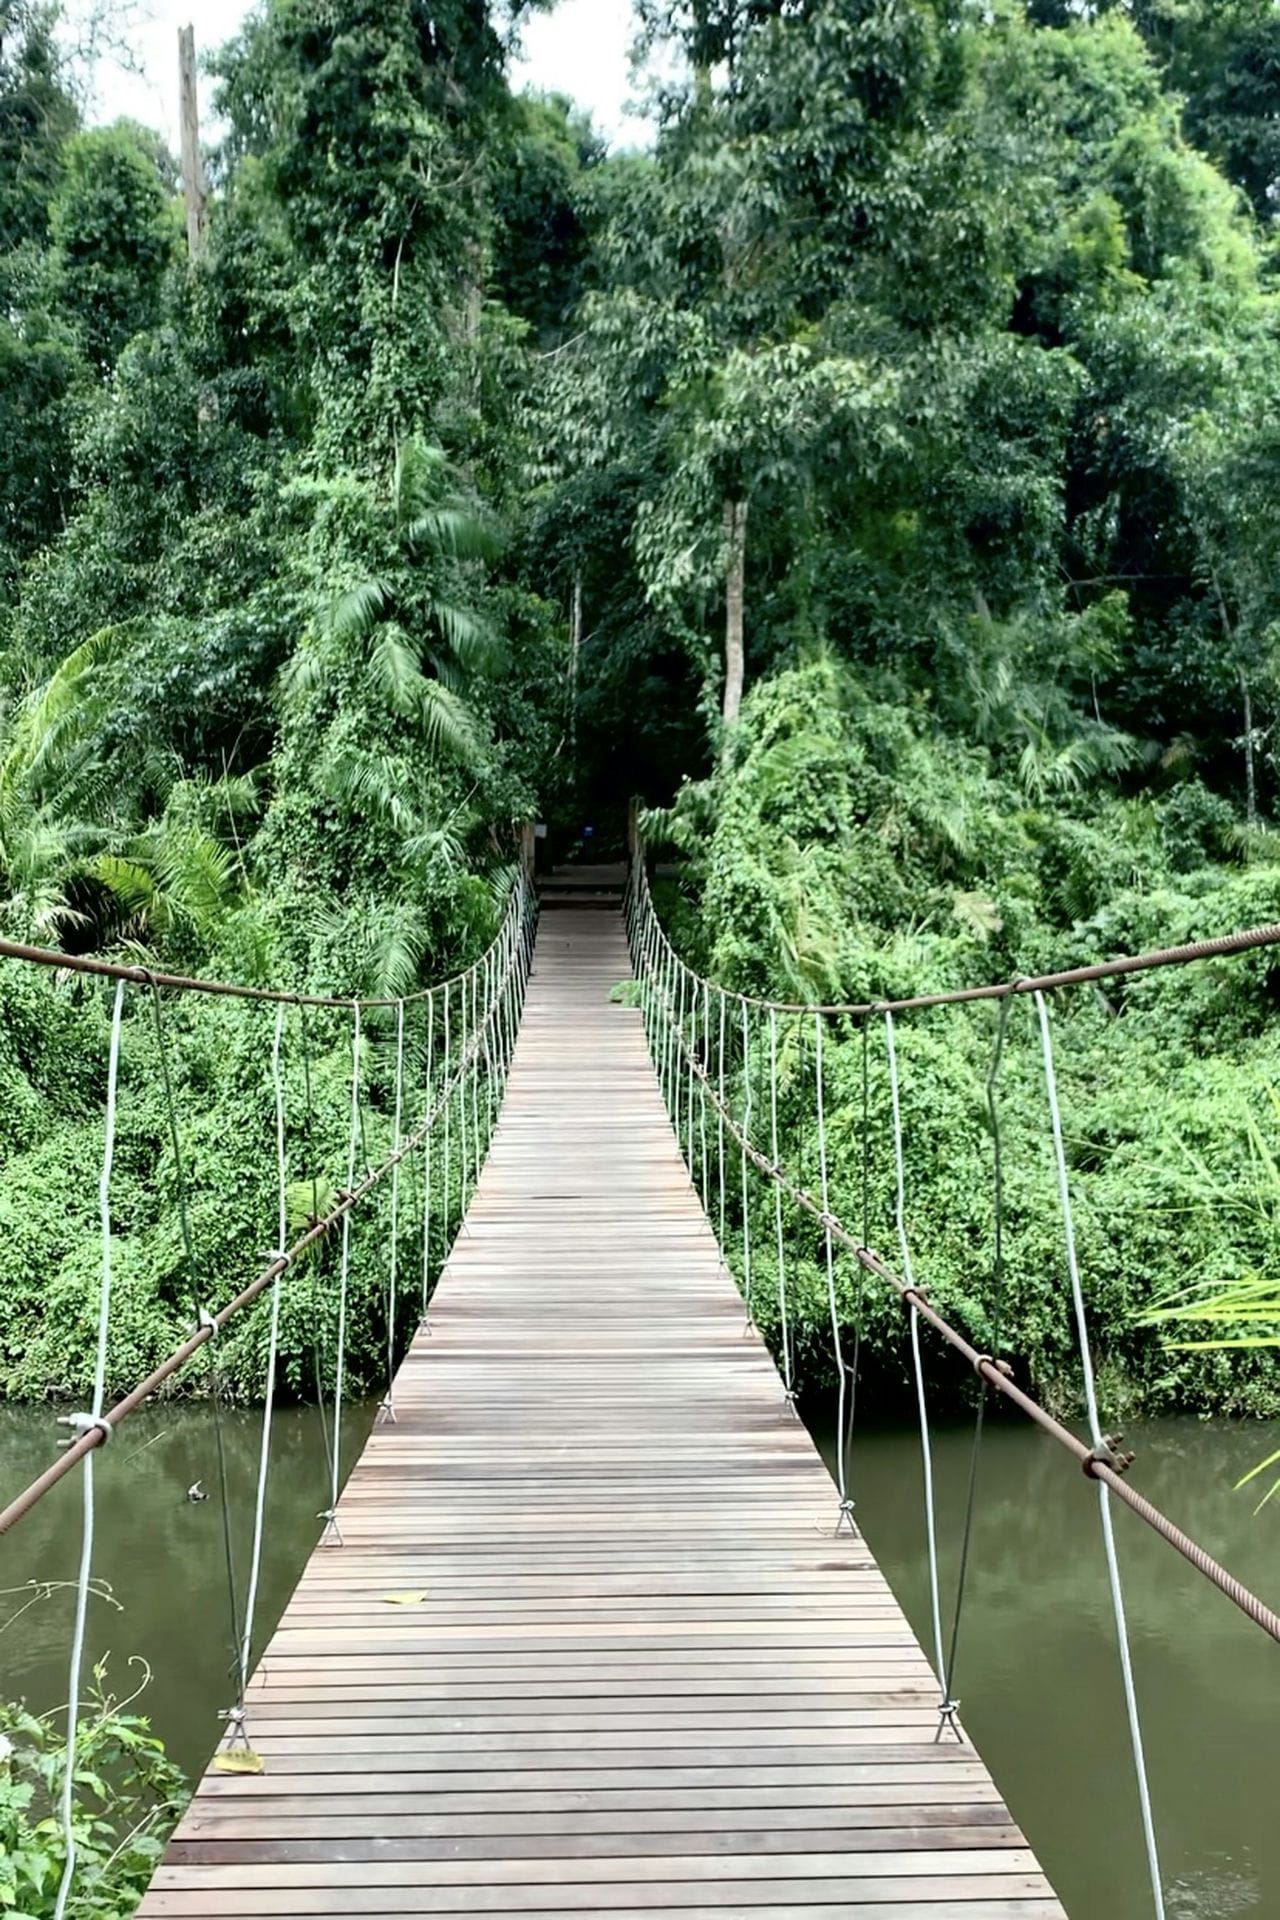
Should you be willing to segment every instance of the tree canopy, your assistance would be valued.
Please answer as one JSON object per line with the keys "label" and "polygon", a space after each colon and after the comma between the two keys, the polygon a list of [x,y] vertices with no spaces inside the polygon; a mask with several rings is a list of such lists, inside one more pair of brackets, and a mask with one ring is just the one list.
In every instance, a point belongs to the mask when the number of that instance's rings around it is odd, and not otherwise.
{"label": "tree canopy", "polygon": [[[614,152],[571,99],[514,91],[508,55],[525,9],[463,0],[265,0],[205,65],[218,121],[205,252],[187,259],[175,161],[145,128],[86,126],[52,5],[13,0],[0,8],[0,578],[0,925],[8,933],[345,991],[410,987],[478,950],[517,820],[546,819],[553,851],[619,846],[627,799],[642,792],[684,863],[674,918],[687,947],[739,984],[829,996],[957,981],[1275,908],[1280,611],[1273,500],[1280,456],[1276,226],[1280,170],[1280,8],[1250,0],[636,0],[637,57],[650,61],[656,131],[645,150]],[[88,1124],[87,1107],[40,1118],[40,1061],[6,1055],[17,1164]],[[1209,1024],[1253,1095],[1279,1070],[1261,996]],[[1247,1120],[1209,1082],[1167,1124],[1223,1157]],[[954,1126],[973,1155],[976,1042],[957,1041]],[[1118,1094],[1099,1123],[1122,1166],[1133,1115]],[[1207,1046],[1189,1016],[1178,1030],[1190,1072]],[[1102,1059],[1082,1015],[1081,1074]],[[84,1036],[49,1028],[70,1061]]]}

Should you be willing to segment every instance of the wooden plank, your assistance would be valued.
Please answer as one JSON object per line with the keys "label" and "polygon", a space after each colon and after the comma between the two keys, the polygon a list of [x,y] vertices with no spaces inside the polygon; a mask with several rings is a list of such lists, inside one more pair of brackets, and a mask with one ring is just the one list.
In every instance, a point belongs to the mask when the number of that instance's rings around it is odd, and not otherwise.
{"label": "wooden plank", "polygon": [[937,1687],[924,1656],[863,1541],[834,1535],[836,1496],[726,1273],[663,1110],[637,1015],[608,998],[629,967],[616,916],[565,908],[544,926],[505,1105],[467,1221],[395,1389],[397,1423],[377,1428],[341,1499],[344,1546],[316,1551],[249,1690],[250,1733],[267,1769],[261,1776],[206,1776],[140,1909],[144,1917],[555,1912],[637,1920],[679,1910],[791,1920],[1063,1920],[1062,1909],[971,1745],[938,1742]]}

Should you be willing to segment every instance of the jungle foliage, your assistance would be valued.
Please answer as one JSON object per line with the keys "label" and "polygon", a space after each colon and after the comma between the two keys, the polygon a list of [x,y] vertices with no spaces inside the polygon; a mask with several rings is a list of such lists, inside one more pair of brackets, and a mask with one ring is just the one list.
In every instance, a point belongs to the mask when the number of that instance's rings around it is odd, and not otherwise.
{"label": "jungle foliage", "polygon": [[[188,262],[173,159],[145,128],[85,126],[50,6],[13,0],[0,11],[0,930],[46,944],[336,993],[408,990],[473,957],[493,931],[516,820],[546,818],[552,850],[618,846],[627,797],[643,792],[684,864],[671,918],[692,959],[737,987],[857,999],[961,983],[1277,918],[1280,365],[1274,216],[1280,184],[1280,9],[1256,0],[637,0],[637,36],[654,63],[652,150],[614,154],[571,101],[513,92],[508,47],[524,9],[467,0],[264,0],[208,65],[220,121],[203,258]],[[1137,1317],[1200,1272],[1237,1285],[1274,1276],[1273,1211],[1252,1145],[1280,1083],[1265,957],[1065,999],[1056,1010],[1087,1280],[1118,1391],[1161,1403],[1263,1410],[1277,1401],[1264,1349],[1170,1351]],[[5,969],[0,1027],[0,1386],[20,1395],[84,1386],[108,1005],[98,990]],[[209,1292],[228,1292],[271,1228],[270,1022],[259,1010],[182,1003],[167,1011]],[[982,1093],[992,1031],[972,1012],[902,1025],[918,1263],[974,1329],[991,1328],[990,1148]],[[190,1322],[153,1035],[140,1002],[125,1028],[119,1220],[123,1368],[151,1358]],[[1013,1032],[1003,1074],[1011,1140],[1006,1347],[1064,1401],[1073,1379],[1032,1034]],[[315,1139],[293,1171],[339,1185],[349,1034],[315,1022]],[[290,1385],[304,1391],[327,1298],[323,1258],[296,1288],[286,1346]],[[849,1190],[861,1123],[861,1036],[832,1035]],[[792,1223],[811,1298],[802,1333],[809,1378],[825,1369],[816,1251]],[[233,1390],[259,1390],[262,1330],[253,1320],[220,1357]],[[388,1127],[388,1034],[369,1036],[369,1126]],[[875,1067],[876,1205],[885,1237],[884,1075]],[[867,1331],[892,1370],[901,1331],[877,1305]],[[385,1273],[360,1236],[355,1285],[376,1301]],[[356,1375],[373,1378],[384,1339],[372,1313]]]}

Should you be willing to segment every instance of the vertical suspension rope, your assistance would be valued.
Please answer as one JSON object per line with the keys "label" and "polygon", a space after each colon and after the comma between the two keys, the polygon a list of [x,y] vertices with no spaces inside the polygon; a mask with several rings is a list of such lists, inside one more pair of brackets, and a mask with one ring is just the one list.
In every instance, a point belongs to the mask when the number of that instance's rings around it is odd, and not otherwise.
{"label": "vertical suspension rope", "polygon": [[[65,1854],[55,1906],[55,1920],[65,1920],[77,1863],[74,1796],[81,1682],[95,1538],[95,1464],[100,1448],[89,1449],[82,1463],[82,1537],[69,1667],[66,1757],[60,1793],[60,1818]],[[99,1206],[102,1258],[93,1394],[90,1414],[65,1418],[74,1438],[83,1432],[100,1428],[105,1444],[112,1432],[104,1417],[107,1356],[111,1298],[111,1239],[110,1194],[115,1142],[118,1078],[124,991],[124,981],[117,981],[110,1031],[103,1159],[99,1184]]]}
{"label": "vertical suspension rope", "polygon": [[[1089,1331],[1079,1267],[1049,1014],[1043,992],[1034,995],[1038,1015],[1071,1293],[1083,1375],[1089,1428],[1096,1456],[1105,1461],[1112,1455],[1101,1426]],[[1101,1526],[1121,1667],[1124,1694],[1155,1918],[1165,1920],[1164,1895],[1118,1558],[1112,1523],[1110,1491],[1103,1481],[1097,1480]]]}
{"label": "vertical suspension rope", "polygon": [[[228,1718],[233,1742],[237,1737],[248,1747],[245,1692],[251,1672],[254,1629],[265,1528],[265,1516],[277,1366],[282,1275],[277,1274],[271,1289],[269,1340],[249,1576],[239,1668],[241,1692],[234,1715]],[[267,1258],[274,1260],[284,1257],[288,1241],[286,1136],[282,1060],[285,1006],[278,1006],[272,1048],[272,1077],[275,1106],[277,1182],[277,1246]]]}
{"label": "vertical suspension rope", "polygon": [[[932,1631],[934,1647],[935,1672],[940,1690],[940,1727],[947,1726],[960,1738],[956,1703],[952,1701],[948,1681],[942,1627],[932,1447],[921,1350],[918,1306],[914,1296],[910,1304],[910,1331],[921,1441]],[[885,1016],[894,1142],[895,1176],[895,1222],[903,1274],[909,1288],[914,1291],[916,1284],[905,1220],[905,1161],[894,1018],[887,1010]]]}
{"label": "vertical suspension rope", "polygon": [[707,1075],[710,1065],[710,986],[704,980],[702,998],[702,1056],[703,1074],[699,1076],[700,1143],[701,1149],[701,1194],[704,1213],[710,1216],[710,1181],[707,1115]]}
{"label": "vertical suspension rope", "polygon": [[180,1129],[169,1061],[160,989],[155,979],[150,977],[151,1005],[174,1167],[180,1231],[197,1324],[208,1331],[209,1378],[217,1463],[222,1543],[227,1589],[231,1656],[237,1699],[244,1693],[244,1677],[240,1670],[241,1634],[239,1619],[239,1596],[231,1525],[229,1475],[221,1403],[221,1383],[217,1360],[218,1322],[203,1303],[191,1224]]}
{"label": "vertical suspension rope", "polygon": [[725,1121],[726,1095],[726,997],[722,987],[719,991],[718,1097],[717,1110],[719,1193],[719,1244],[722,1262],[727,1266],[725,1250],[727,1229],[727,1199],[725,1150],[726,1144]]}
{"label": "vertical suspension rope", "polygon": [[[772,1182],[774,1192],[776,1249],[778,1273],[778,1295],[786,1405],[794,1412],[796,1408],[788,1307],[784,1228],[781,1179]],[[776,1010],[771,1007],[769,1014],[770,1146],[771,1158],[775,1169],[780,1166],[778,1094],[778,1039]]]}
{"label": "vertical suspension rope", "polygon": [[[991,1361],[999,1369],[1005,1365],[1000,1356],[1004,1315],[1004,1264],[1003,1243],[1004,1219],[1003,1145],[998,1093],[998,1084],[1003,1058],[1011,999],[1005,996],[999,1003],[996,1037],[986,1080],[986,1094],[993,1153],[993,1283],[994,1299],[991,1330]],[[948,1661],[949,1691],[954,1693],[959,1645],[972,1547],[979,1468],[983,1444],[989,1386],[985,1374],[980,1374],[977,1406],[966,1494],[965,1510]]]}
{"label": "vertical suspension rope", "polygon": [[378,1413],[390,1423],[395,1423],[394,1391],[395,1375],[395,1338],[397,1314],[400,1165],[398,1157],[403,1142],[403,1098],[405,1035],[405,1004],[402,998],[397,1004],[397,1042],[394,1093],[393,1152],[397,1157],[393,1165],[391,1179],[391,1230],[388,1271],[387,1322],[387,1393]]}
{"label": "vertical suspension rope", "polygon": [[471,1055],[472,1091],[473,1171],[473,1193],[479,1180],[483,1156],[481,1142],[479,1111],[481,1060],[486,1028],[482,1022],[479,1004],[479,963],[471,968],[470,985],[472,1021],[472,1051]]}
{"label": "vertical suspension rope", "polygon": [[678,972],[677,1035],[674,1063],[674,1097],[675,1101],[674,1124],[678,1144],[688,1166],[689,1157],[687,1144],[682,1138],[682,1112],[687,1104],[692,1075],[688,1065],[689,1051],[686,1047],[684,1029],[686,989],[687,981],[685,969],[681,967]]}
{"label": "vertical suspension rope", "polygon": [[424,1141],[424,1179],[422,1253],[422,1293],[421,1330],[428,1331],[431,1262],[432,1148],[434,1125],[430,1123],[433,1103],[434,1036],[434,991],[427,996],[426,1084],[426,1112],[424,1118],[428,1121]]}
{"label": "vertical suspension rope", "polygon": [[[314,1148],[314,1107],[311,1068],[310,1035],[307,1006],[299,1005],[299,1026],[304,1082],[306,1163],[310,1170],[311,1201],[310,1218],[313,1224],[320,1218],[319,1177]],[[325,1401],[321,1344],[321,1319],[317,1311],[311,1313],[312,1345],[317,1404],[325,1462],[325,1486],[329,1484],[333,1474],[333,1449]]]}
{"label": "vertical suspension rope", "polygon": [[443,1028],[444,1046],[443,1085],[447,1090],[443,1114],[443,1222],[442,1257],[447,1256],[451,1244],[450,1235],[452,1206],[451,1189],[451,1114],[453,1095],[450,1085],[451,1069],[451,987],[447,982],[444,991]]}
{"label": "vertical suspension rope", "polygon": [[835,1256],[830,1205],[828,1152],[827,1147],[823,1016],[819,1011],[815,1016],[815,1077],[820,1186],[829,1310],[838,1378],[838,1398],[837,1481],[839,1496],[839,1512],[835,1532],[847,1524],[851,1533],[857,1533],[854,1518],[855,1503],[848,1493],[846,1457],[846,1417],[848,1386],[848,1371],[845,1363],[835,1280]]}
{"label": "vertical suspension rope", "polygon": [[467,1080],[469,1024],[467,1002],[467,986],[465,975],[459,984],[460,1019],[458,1063],[458,1123],[460,1154],[460,1176],[458,1230],[462,1230],[467,1210],[469,1185],[469,1132],[466,1107],[466,1084]]}
{"label": "vertical suspension rope", "polygon": [[[346,1331],[350,1263],[351,1212],[349,1208],[343,1214],[340,1265],[339,1311],[335,1371],[332,1470],[330,1507],[320,1516],[326,1523],[321,1544],[343,1544],[337,1513],[341,1459],[341,1426],[345,1365]],[[353,1003],[352,1068],[348,1164],[346,1194],[350,1195],[355,1189],[357,1155],[361,1134],[360,1091],[361,1009],[358,1001]]]}
{"label": "vertical suspension rope", "polygon": [[671,953],[669,948],[664,947],[662,954],[661,992],[662,1038],[663,1046],[661,1080],[663,1099],[669,1116],[673,1113],[672,1090],[673,1016],[671,1001]]}
{"label": "vertical suspension rope", "polygon": [[686,970],[686,977],[689,989],[689,1031],[687,1047],[685,1080],[686,1094],[686,1155],[691,1182],[696,1185],[697,1177],[695,1111],[695,1096],[697,1081],[695,1064],[698,1041],[698,1008],[699,998],[696,977]]}
{"label": "vertical suspension rope", "polygon": [[742,1143],[740,1152],[744,1282],[748,1327],[754,1331],[755,1325],[751,1235],[750,1231],[748,1162],[746,1142],[749,1137],[753,1105],[753,1093],[750,1069],[750,1035],[748,1002],[744,998],[741,1004],[742,1020],[744,1101],[742,1127]]}

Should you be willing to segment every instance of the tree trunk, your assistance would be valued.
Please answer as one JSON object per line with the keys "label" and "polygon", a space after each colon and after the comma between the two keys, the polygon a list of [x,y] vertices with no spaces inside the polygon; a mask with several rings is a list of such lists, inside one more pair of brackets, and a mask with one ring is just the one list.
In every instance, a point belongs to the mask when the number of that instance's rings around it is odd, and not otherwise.
{"label": "tree trunk", "polygon": [[577,574],[574,579],[571,616],[571,650],[569,680],[570,704],[570,738],[572,771],[575,778],[577,773],[577,722],[579,665],[583,631],[583,592],[581,575]]}
{"label": "tree trunk", "polygon": [[746,539],[749,502],[744,500],[726,502],[724,512],[726,555],[725,681],[723,705],[723,719],[726,730],[732,728],[740,714],[745,678],[744,622]]}
{"label": "tree trunk", "polygon": [[207,197],[199,144],[197,81],[194,28],[179,29],[180,127],[181,164],[183,180],[189,260],[193,265],[201,258],[204,250],[207,215]]}
{"label": "tree trunk", "polygon": [[1248,826],[1252,829],[1257,826],[1257,795],[1252,694],[1245,670],[1240,668],[1240,682],[1243,700],[1244,736],[1246,778],[1246,817]]}

